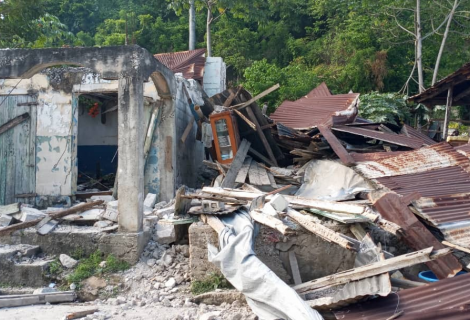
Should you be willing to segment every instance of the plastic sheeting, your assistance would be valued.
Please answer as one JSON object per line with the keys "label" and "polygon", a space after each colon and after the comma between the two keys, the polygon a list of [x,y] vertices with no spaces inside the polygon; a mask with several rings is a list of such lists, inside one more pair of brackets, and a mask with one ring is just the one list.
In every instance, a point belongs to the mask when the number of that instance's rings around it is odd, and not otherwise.
{"label": "plastic sheeting", "polygon": [[321,315],[310,307],[294,290],[285,283],[271,270],[256,257],[253,246],[259,227],[251,218],[246,210],[239,210],[234,213],[220,218],[226,227],[219,233],[219,242],[220,250],[209,244],[209,261],[218,266],[225,277],[236,289],[244,294],[249,305],[257,316],[263,320],[285,319],[290,320],[322,320]]}
{"label": "plastic sheeting", "polygon": [[373,190],[368,183],[358,174],[353,170],[336,161],[326,160],[311,160],[305,167],[304,183],[295,195],[311,199],[335,200],[337,201],[342,200],[353,199],[358,192]]}

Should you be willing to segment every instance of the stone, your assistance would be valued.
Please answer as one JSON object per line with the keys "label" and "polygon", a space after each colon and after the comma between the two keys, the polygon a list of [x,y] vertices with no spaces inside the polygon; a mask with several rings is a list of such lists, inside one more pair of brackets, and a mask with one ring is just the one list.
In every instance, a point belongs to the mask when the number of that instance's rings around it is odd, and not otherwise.
{"label": "stone", "polygon": [[75,267],[78,263],[78,261],[65,254],[61,254],[59,257],[59,259],[63,267],[70,269]]}
{"label": "stone", "polygon": [[270,203],[266,203],[263,208],[262,210],[263,214],[264,214],[277,218],[279,218],[279,216],[276,210]]}
{"label": "stone", "polygon": [[97,299],[98,298],[100,289],[102,289],[106,287],[106,282],[104,279],[96,277],[97,276],[93,276],[81,282],[81,288],[79,292],[78,293],[79,298],[84,301],[92,301]]}
{"label": "stone", "polygon": [[174,278],[170,278],[166,283],[165,281],[165,287],[171,289],[175,287],[176,283],[176,282]]}
{"label": "stone", "polygon": [[103,221],[98,221],[92,226],[99,228],[105,228],[110,226],[114,223],[111,221],[101,220]]}
{"label": "stone", "polygon": [[176,237],[175,228],[173,225],[169,224],[164,224],[160,222],[156,224],[156,231],[154,235],[154,240],[158,242],[160,244],[170,244],[176,241]]}
{"label": "stone", "polygon": [[148,259],[147,261],[147,265],[151,267],[155,265],[156,263],[156,259]]}
{"label": "stone", "polygon": [[157,199],[157,195],[152,193],[148,193],[145,198],[143,205],[144,214],[148,215],[152,213],[154,207]]}
{"label": "stone", "polygon": [[175,275],[175,280],[177,285],[179,285],[183,282],[184,282],[185,279],[184,278],[182,275]]}
{"label": "stone", "polygon": [[111,201],[106,204],[106,210],[103,214],[102,218],[115,222],[118,222],[118,218],[119,214],[118,209],[118,200],[114,200],[116,201]]}
{"label": "stone", "polygon": [[88,202],[100,200],[105,201],[103,202],[108,203],[112,201],[115,201],[114,197],[111,195],[95,195],[90,198]]}
{"label": "stone", "polygon": [[277,194],[272,197],[272,199],[268,202],[276,211],[280,212],[284,212],[287,208],[289,204],[289,203],[281,194]]}
{"label": "stone", "polygon": [[165,298],[165,299],[162,300],[162,305],[166,307],[171,307],[172,305],[171,306],[171,301]]}
{"label": "stone", "polygon": [[166,201],[162,201],[160,202],[156,204],[155,203],[154,209],[156,210],[164,208],[167,204],[167,202]]}
{"label": "stone", "polygon": [[201,315],[198,319],[199,320],[218,320],[221,313],[220,311],[213,311]]}
{"label": "stone", "polygon": [[0,218],[0,227],[6,227],[15,223],[16,221],[16,219],[11,216],[7,215],[2,215]]}
{"label": "stone", "polygon": [[116,302],[119,304],[125,304],[126,302],[126,298],[122,297],[123,296],[119,296],[116,298]]}
{"label": "stone", "polygon": [[59,291],[55,288],[46,287],[44,288],[35,289],[33,292],[33,294],[37,294],[52,293],[57,292]]}
{"label": "stone", "polygon": [[27,207],[22,207],[21,210],[21,215],[19,219],[20,220],[23,222],[27,222],[39,219],[41,219],[47,216],[48,215],[39,210],[33,208]]}
{"label": "stone", "polygon": [[173,258],[168,252],[165,252],[160,260],[163,265],[165,265],[167,267],[171,266],[171,263],[172,265],[174,259]]}
{"label": "stone", "polygon": [[241,320],[243,319],[243,315],[240,313],[235,313],[237,314],[233,314],[230,318],[230,320]]}
{"label": "stone", "polygon": [[161,283],[160,282],[156,282],[153,286],[153,288],[157,290],[160,289],[161,285]]}
{"label": "stone", "polygon": [[106,268],[107,264],[107,262],[105,261],[101,261],[99,265],[101,268]]}
{"label": "stone", "polygon": [[70,284],[69,289],[70,287],[70,290],[74,291],[77,287],[75,283],[71,283],[73,284]]}
{"label": "stone", "polygon": [[157,210],[155,214],[160,218],[167,218],[173,215],[175,210],[173,205],[169,207],[160,209]]}

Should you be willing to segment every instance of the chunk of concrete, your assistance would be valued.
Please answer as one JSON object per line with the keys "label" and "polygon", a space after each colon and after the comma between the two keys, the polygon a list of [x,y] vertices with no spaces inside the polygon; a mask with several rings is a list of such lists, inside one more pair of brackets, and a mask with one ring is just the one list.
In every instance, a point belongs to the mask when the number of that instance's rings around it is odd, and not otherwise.
{"label": "chunk of concrete", "polygon": [[168,218],[172,216],[174,214],[175,210],[174,206],[170,206],[170,207],[160,209],[156,211],[156,216],[157,216],[162,219],[164,218]]}
{"label": "chunk of concrete", "polygon": [[157,195],[152,193],[148,193],[144,201],[143,206],[144,214],[149,215],[147,214],[151,214],[155,205],[157,199]]}
{"label": "chunk of concrete", "polygon": [[160,244],[170,244],[176,241],[176,236],[175,229],[174,225],[169,224],[157,223],[155,229],[154,240]]}
{"label": "chunk of concrete", "polygon": [[262,212],[267,215],[272,216],[278,218],[279,218],[278,214],[276,210],[270,203],[266,203],[263,208]]}
{"label": "chunk of concrete", "polygon": [[20,212],[20,207],[19,203],[15,203],[7,205],[3,206],[0,206],[0,216],[3,215],[11,215]]}
{"label": "chunk of concrete", "polygon": [[113,201],[115,201],[114,197],[111,195],[96,195],[91,197],[86,201],[88,202],[101,200],[105,202],[106,203]]}
{"label": "chunk of concrete", "polygon": [[52,293],[57,292],[59,291],[55,288],[52,288],[46,287],[44,288],[39,288],[34,290],[33,293],[33,294],[37,294]]}
{"label": "chunk of concrete", "polygon": [[165,281],[165,287],[171,289],[175,287],[176,285],[176,280],[174,278],[170,278],[166,283]]}
{"label": "chunk of concrete", "polygon": [[115,222],[118,222],[118,218],[119,214],[118,209],[118,200],[114,200],[116,201],[111,201],[106,204],[106,211],[103,213],[102,218]]}
{"label": "chunk of concrete", "polygon": [[289,203],[282,195],[278,194],[276,194],[269,202],[276,211],[280,212],[284,212],[287,208],[289,204]]}
{"label": "chunk of concrete", "polygon": [[59,259],[62,265],[67,268],[70,269],[75,267],[78,263],[78,261],[65,254],[61,254],[59,257]]}
{"label": "chunk of concrete", "polygon": [[11,216],[5,214],[0,217],[0,227],[6,227],[11,225],[15,223],[15,222],[19,220],[17,220]]}
{"label": "chunk of concrete", "polygon": [[101,228],[105,228],[110,226],[114,223],[112,221],[104,220],[100,221],[97,221],[94,225],[94,227]]}
{"label": "chunk of concrete", "polygon": [[20,220],[23,222],[27,222],[43,218],[48,215],[41,211],[33,208],[27,207],[22,207],[21,210],[21,216],[19,220]]}
{"label": "chunk of concrete", "polygon": [[156,204],[155,203],[154,209],[156,210],[164,208],[167,204],[167,202],[166,201],[162,201],[160,202]]}

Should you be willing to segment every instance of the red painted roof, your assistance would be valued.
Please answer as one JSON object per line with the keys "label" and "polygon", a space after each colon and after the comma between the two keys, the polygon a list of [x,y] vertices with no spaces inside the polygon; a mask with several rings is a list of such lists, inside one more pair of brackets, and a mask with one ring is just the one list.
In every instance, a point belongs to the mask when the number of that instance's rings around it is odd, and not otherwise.
{"label": "red painted roof", "polygon": [[202,80],[203,78],[205,62],[205,49],[196,49],[196,50],[167,53],[155,54],[154,57],[175,73],[182,73],[185,79],[189,79]]}

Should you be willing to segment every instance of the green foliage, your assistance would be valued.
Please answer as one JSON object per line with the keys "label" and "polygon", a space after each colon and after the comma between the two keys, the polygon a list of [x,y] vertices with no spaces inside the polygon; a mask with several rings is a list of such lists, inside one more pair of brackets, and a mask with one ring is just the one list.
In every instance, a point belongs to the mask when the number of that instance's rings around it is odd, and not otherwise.
{"label": "green foliage", "polygon": [[61,263],[60,263],[59,259],[56,259],[50,263],[49,266],[49,274],[53,276],[56,276],[62,273],[63,272],[63,268]]}
{"label": "green foliage", "polygon": [[104,268],[100,267],[100,263],[104,260],[104,256],[100,251],[96,251],[87,258],[80,260],[77,266],[70,275],[68,275],[66,279],[68,284],[74,283],[78,286],[82,281],[92,276],[96,275],[100,275],[122,271],[127,270],[130,266],[127,262],[121,261],[117,259],[112,255],[107,256],[105,260],[107,265]]}
{"label": "green foliage", "polygon": [[197,295],[213,291],[217,289],[222,289],[226,288],[227,289],[232,288],[231,284],[222,276],[214,273],[208,276],[205,280],[201,281],[193,281],[191,284],[191,292],[193,295]]}
{"label": "green foliage", "polygon": [[407,96],[400,95],[392,93],[383,93],[373,92],[369,94],[361,95],[360,99],[359,116],[375,122],[389,122],[395,124],[409,121],[410,115],[409,107],[407,103]]}

